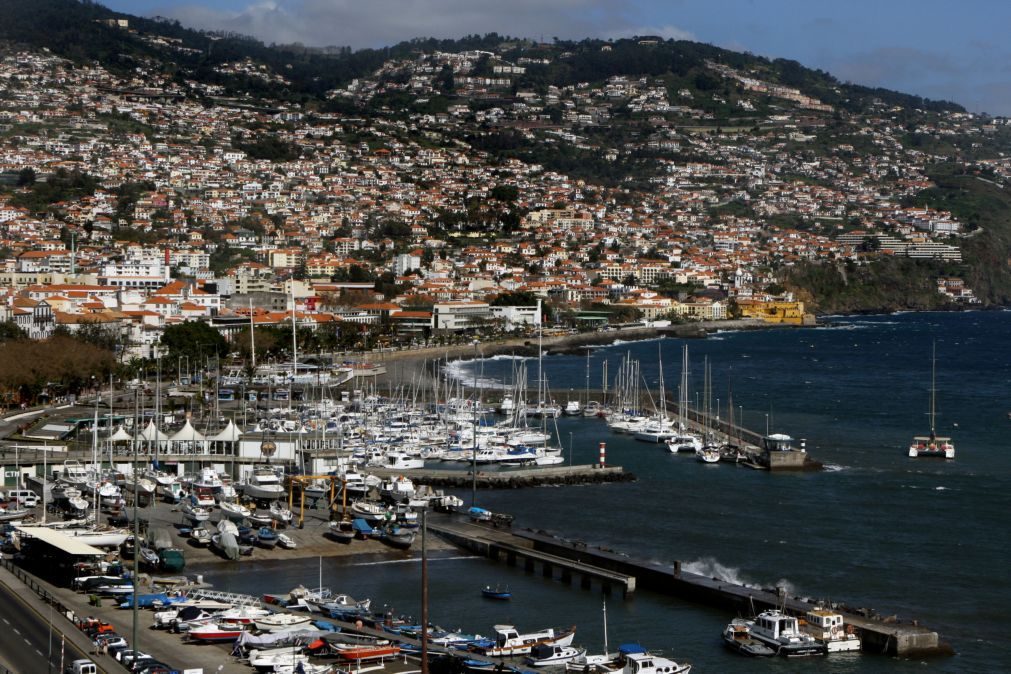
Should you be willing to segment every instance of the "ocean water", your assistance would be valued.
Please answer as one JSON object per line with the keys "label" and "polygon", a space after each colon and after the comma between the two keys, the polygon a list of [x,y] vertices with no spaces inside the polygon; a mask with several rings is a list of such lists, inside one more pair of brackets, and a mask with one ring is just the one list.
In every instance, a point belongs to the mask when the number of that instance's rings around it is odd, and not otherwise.
{"label": "ocean water", "polygon": [[[478,505],[515,515],[515,526],[541,529],[655,560],[683,560],[689,569],[739,582],[786,586],[792,594],[840,601],[931,626],[957,651],[954,657],[918,661],[871,655],[849,655],[802,661],[746,659],[723,650],[718,635],[731,614],[642,590],[630,600],[606,599],[609,645],[633,640],[696,664],[692,672],[885,671],[976,672],[1011,671],[1011,652],[1005,626],[1011,617],[1011,547],[1008,522],[1011,502],[1011,312],[909,314],[829,319],[823,328],[727,333],[688,342],[694,387],[700,388],[704,357],[711,365],[713,390],[724,416],[731,381],[735,413],[752,430],[782,432],[805,439],[810,455],[826,464],[823,471],[798,474],[769,474],[727,465],[711,466],[611,432],[597,419],[559,419],[558,432],[574,463],[595,462],[598,442],[607,441],[608,463],[622,465],[639,478],[632,483],[477,493]],[[524,629],[578,624],[577,642],[597,651],[603,646],[603,595],[480,558],[440,551],[430,563],[431,617],[437,624],[487,634],[495,623],[513,623]],[[391,559],[327,559],[322,562],[323,584],[417,616],[421,597],[417,551]],[[678,386],[683,339],[660,339],[593,349],[590,353],[590,386],[599,387],[605,359],[612,377],[626,354],[640,361],[644,379],[655,387],[662,361],[667,388]],[[242,562],[240,574],[219,566],[201,570],[221,590],[283,592],[300,583],[316,585],[320,567],[316,559],[296,563]],[[912,436],[927,433],[932,345],[937,345],[937,433],[952,436],[957,448],[957,460],[909,459],[905,451]],[[586,380],[586,356],[547,356],[542,362],[550,387],[581,393]],[[468,383],[476,374],[489,385],[510,383],[515,360],[501,358],[458,364],[453,370]],[[515,592],[512,602],[496,603],[481,599],[479,589],[487,583],[505,583]]]}

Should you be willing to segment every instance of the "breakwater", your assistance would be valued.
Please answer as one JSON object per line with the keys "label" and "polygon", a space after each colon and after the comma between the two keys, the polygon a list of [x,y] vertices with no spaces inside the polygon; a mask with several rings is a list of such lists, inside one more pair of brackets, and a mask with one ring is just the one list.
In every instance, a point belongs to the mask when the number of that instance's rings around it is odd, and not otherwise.
{"label": "breakwater", "polygon": [[[535,572],[539,563],[544,576],[553,576],[557,568],[562,582],[570,582],[574,576],[582,578],[582,587],[590,587],[590,580],[599,581],[606,592],[617,585],[627,597],[636,589],[645,589],[724,609],[740,615],[752,615],[769,608],[779,608],[800,616],[819,607],[818,603],[787,595],[784,589],[751,587],[686,571],[679,560],[666,563],[639,559],[617,550],[589,546],[581,541],[562,538],[538,531],[495,528],[450,515],[429,517],[428,528],[445,540],[469,551],[516,565],[521,561],[528,572]],[[859,630],[864,651],[906,657],[914,657],[951,654],[950,648],[941,642],[937,632],[921,626],[914,621],[901,622],[895,618],[882,618],[870,610],[854,610],[838,604],[833,607],[843,614],[847,622]]]}
{"label": "breakwater", "polygon": [[[626,482],[636,480],[635,476],[618,466],[602,466],[598,464],[542,467],[534,469],[502,470],[484,470],[479,466],[476,476],[477,487],[483,489],[514,489],[527,487],[589,484],[611,482]],[[470,488],[474,482],[474,474],[469,470],[437,470],[428,468],[412,470],[408,473],[414,483],[443,488]],[[369,468],[369,472],[385,478],[403,474],[403,471],[392,469]]]}

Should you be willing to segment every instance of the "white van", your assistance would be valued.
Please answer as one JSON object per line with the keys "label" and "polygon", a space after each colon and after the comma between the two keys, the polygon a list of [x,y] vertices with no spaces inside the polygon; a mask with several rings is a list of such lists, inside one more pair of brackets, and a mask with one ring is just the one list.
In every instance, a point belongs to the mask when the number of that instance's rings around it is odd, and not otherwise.
{"label": "white van", "polygon": [[30,490],[22,489],[12,489],[7,492],[7,497],[9,501],[16,501],[18,504],[28,508],[32,508],[38,505],[39,499],[36,493]]}

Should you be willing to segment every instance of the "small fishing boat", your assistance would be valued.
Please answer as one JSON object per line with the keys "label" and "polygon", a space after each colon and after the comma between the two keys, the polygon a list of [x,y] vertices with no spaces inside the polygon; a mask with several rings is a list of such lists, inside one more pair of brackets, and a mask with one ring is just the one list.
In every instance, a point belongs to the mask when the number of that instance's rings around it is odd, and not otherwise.
{"label": "small fishing boat", "polygon": [[297,546],[296,542],[289,536],[284,533],[277,533],[277,545],[282,548],[287,549],[295,549]]}
{"label": "small fishing boat", "polygon": [[484,587],[481,591],[482,596],[489,599],[502,600],[511,600],[512,594],[508,587],[504,588],[497,586],[493,587],[489,585]]}
{"label": "small fishing boat", "polygon": [[571,646],[564,646],[545,644],[539,644],[533,648],[530,655],[525,658],[524,662],[529,665],[537,667],[560,665],[564,664],[578,657],[586,655],[586,649],[579,648]]}
{"label": "small fishing boat", "polygon": [[762,657],[775,655],[775,651],[751,636],[749,621],[742,619],[735,619],[726,625],[722,634],[723,643],[730,649],[745,656],[758,656]]}
{"label": "small fishing boat", "polygon": [[291,630],[308,626],[312,620],[311,616],[303,615],[297,615],[289,613],[276,613],[262,618],[255,619],[255,625],[258,630],[269,632],[273,632],[285,630]]}
{"label": "small fishing boat", "polygon": [[278,533],[269,527],[262,527],[257,530],[257,544],[265,548],[272,549],[278,544]]}
{"label": "small fishing boat", "polygon": [[362,645],[354,644],[335,644],[339,657],[345,660],[352,661],[371,660],[394,656],[400,652],[399,646],[395,644],[391,644],[387,643],[366,644]]}
{"label": "small fishing boat", "polygon": [[404,549],[410,548],[414,541],[416,536],[416,531],[413,529],[408,529],[394,525],[386,528],[382,534],[381,540],[388,545],[395,548]]}
{"label": "small fishing boat", "polygon": [[352,521],[348,520],[340,520],[329,522],[329,536],[340,543],[350,543],[355,537],[355,532]]}

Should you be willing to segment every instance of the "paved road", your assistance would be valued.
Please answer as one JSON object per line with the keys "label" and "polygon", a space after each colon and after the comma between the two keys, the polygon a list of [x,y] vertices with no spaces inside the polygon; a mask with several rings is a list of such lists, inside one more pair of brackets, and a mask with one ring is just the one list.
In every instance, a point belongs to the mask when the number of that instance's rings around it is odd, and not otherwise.
{"label": "paved road", "polygon": [[[61,642],[59,633],[51,629],[47,620],[21,599],[5,585],[0,582],[0,631],[3,635],[2,659],[12,671],[27,673],[59,672],[61,657]],[[63,661],[65,665],[76,659],[90,657],[82,652],[68,640],[64,646]]]}

